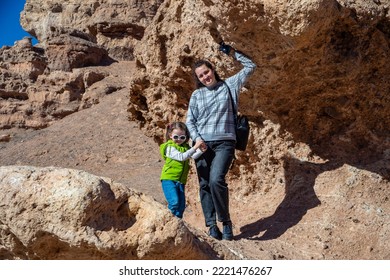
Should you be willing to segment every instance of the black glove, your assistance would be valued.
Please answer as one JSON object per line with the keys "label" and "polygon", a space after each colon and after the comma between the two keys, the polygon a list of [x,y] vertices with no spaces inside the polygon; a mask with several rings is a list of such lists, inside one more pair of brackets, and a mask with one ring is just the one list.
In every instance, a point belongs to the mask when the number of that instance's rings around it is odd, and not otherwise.
{"label": "black glove", "polygon": [[220,44],[219,50],[228,55],[229,55],[230,52],[232,48],[231,46],[226,44],[222,41]]}

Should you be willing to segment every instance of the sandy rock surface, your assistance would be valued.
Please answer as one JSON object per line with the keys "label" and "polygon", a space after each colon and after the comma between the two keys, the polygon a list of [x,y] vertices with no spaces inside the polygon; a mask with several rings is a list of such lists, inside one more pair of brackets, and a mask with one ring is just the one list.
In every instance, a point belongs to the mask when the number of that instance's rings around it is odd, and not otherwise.
{"label": "sandy rock surface", "polygon": [[23,166],[7,166],[0,168],[1,203],[0,208],[0,259],[7,259],[194,259],[208,258],[204,251],[199,249],[199,243],[181,221],[172,216],[165,207],[151,198],[106,178],[98,177],[79,170],[50,167],[42,168]]}

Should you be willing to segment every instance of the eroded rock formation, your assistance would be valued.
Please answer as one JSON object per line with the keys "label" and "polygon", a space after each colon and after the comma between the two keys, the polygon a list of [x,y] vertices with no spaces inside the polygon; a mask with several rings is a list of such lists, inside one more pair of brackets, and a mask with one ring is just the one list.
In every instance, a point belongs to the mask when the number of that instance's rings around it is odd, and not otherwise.
{"label": "eroded rock formation", "polygon": [[61,1],[48,1],[27,0],[24,10],[21,16],[21,24],[25,30],[37,38],[40,43],[45,44],[53,38],[56,38],[64,34],[84,39],[88,41],[93,42],[102,47],[108,52],[113,59],[122,60],[134,59],[133,50],[135,43],[143,37],[145,28],[149,24],[163,0],[138,1],[134,0],[129,1],[121,0],[110,1],[98,0],[89,0],[85,1],[73,0],[64,3]]}
{"label": "eroded rock formation", "polygon": [[[230,174],[231,194],[235,220],[252,219],[251,226],[241,227],[242,236],[265,240],[284,239],[286,231],[290,230],[294,238],[284,240],[290,244],[303,233],[317,237],[321,242],[309,245],[301,254],[306,259],[313,245],[322,256],[310,256],[316,258],[335,258],[346,253],[348,245],[340,241],[332,250],[316,232],[330,233],[328,225],[323,224],[323,213],[333,213],[330,224],[339,226],[350,219],[345,214],[350,212],[337,204],[346,205],[342,198],[331,202],[327,199],[338,194],[326,191],[322,196],[323,186],[334,184],[330,178],[321,184],[321,178],[329,176],[341,181],[336,192],[349,193],[350,178],[356,178],[348,170],[359,176],[358,183],[363,189],[384,198],[381,202],[374,202],[366,196],[364,202],[346,195],[357,204],[350,205],[357,216],[363,217],[355,207],[362,204],[381,205],[375,217],[368,218],[363,224],[368,225],[372,219],[382,221],[377,226],[385,231],[368,241],[359,241],[354,245],[371,244],[371,248],[382,246],[381,237],[389,232],[388,213],[388,207],[389,187],[390,115],[389,82],[387,78],[390,74],[389,57],[390,53],[389,4],[376,1],[344,1],[324,0],[320,1],[183,1],[165,1],[136,50],[138,64],[143,71],[133,85],[130,109],[133,119],[138,120],[147,133],[161,140],[165,123],[175,119],[184,119],[189,97],[193,90],[191,66],[195,59],[206,58],[213,62],[223,78],[241,69],[235,62],[217,51],[221,39],[251,56],[258,66],[240,97],[240,111],[250,117],[252,129],[249,150],[239,153]],[[362,254],[369,259],[376,254],[367,252]],[[197,197],[196,191],[190,190],[189,197]],[[299,230],[301,223],[307,223],[304,231]],[[353,186],[355,195],[360,192]],[[199,206],[194,198],[195,208]],[[335,207],[329,210],[329,204]]]}

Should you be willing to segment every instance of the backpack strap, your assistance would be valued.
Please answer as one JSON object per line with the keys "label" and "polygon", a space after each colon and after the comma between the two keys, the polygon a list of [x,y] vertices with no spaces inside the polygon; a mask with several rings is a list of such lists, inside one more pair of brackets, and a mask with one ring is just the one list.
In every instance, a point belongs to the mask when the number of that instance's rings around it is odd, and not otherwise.
{"label": "backpack strap", "polygon": [[230,88],[229,87],[225,81],[223,81],[223,82],[227,88],[228,89],[229,97],[231,104],[234,116],[234,120],[236,126],[237,123],[237,110],[235,105],[233,99]]}

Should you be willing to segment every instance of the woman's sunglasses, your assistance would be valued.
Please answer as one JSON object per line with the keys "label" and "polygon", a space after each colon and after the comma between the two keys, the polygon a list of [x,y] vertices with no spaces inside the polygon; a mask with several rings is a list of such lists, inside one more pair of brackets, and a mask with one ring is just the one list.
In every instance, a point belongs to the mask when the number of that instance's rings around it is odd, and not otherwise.
{"label": "woman's sunglasses", "polygon": [[187,136],[186,138],[186,135],[172,135],[172,138],[175,140],[182,140],[182,141],[186,140]]}

